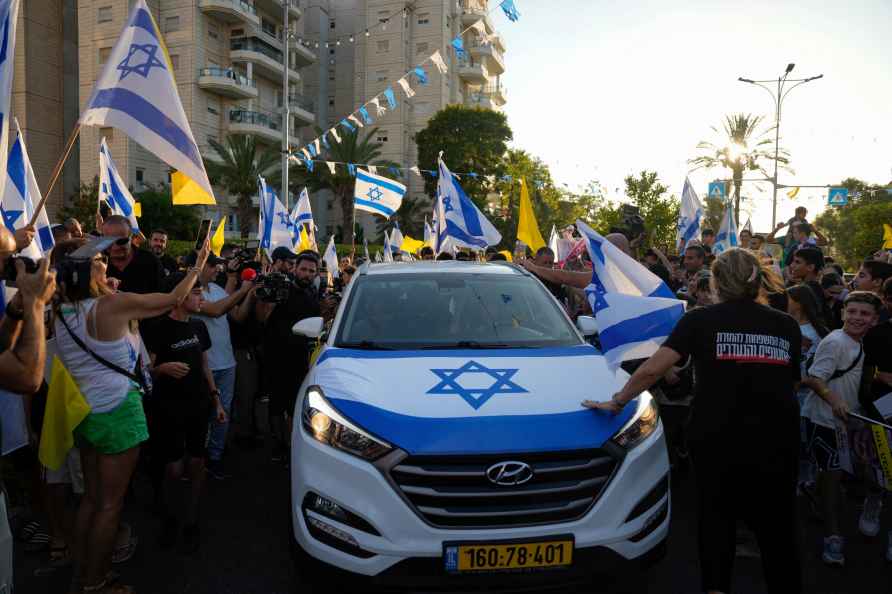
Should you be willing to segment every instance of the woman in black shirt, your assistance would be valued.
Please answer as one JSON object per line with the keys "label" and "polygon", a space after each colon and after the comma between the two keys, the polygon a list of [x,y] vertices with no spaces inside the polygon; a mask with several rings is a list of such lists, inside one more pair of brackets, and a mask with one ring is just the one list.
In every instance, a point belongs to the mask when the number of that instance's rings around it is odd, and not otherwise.
{"label": "woman in black shirt", "polygon": [[730,592],[737,519],[743,519],[755,533],[762,553],[763,566],[769,592],[801,592],[801,572],[795,502],[798,451],[799,411],[794,388],[800,377],[800,329],[791,316],[759,303],[759,296],[766,278],[757,257],[742,249],[731,249],[720,254],[712,265],[712,285],[719,303],[688,311],[661,348],[633,374],[624,387],[608,402],[584,404],[591,407],[616,413],[641,392],[653,386],[676,362],[692,355],[695,368],[695,390],[689,432],[689,446],[696,476],[699,499],[699,544],[703,590],[709,592]]}

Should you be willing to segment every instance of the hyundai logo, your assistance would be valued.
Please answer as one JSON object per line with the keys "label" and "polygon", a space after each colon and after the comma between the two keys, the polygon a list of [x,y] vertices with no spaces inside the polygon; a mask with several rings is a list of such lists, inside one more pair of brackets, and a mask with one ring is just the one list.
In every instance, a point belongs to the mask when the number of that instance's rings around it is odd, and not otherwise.
{"label": "hyundai logo", "polygon": [[523,484],[527,482],[533,478],[533,470],[529,465],[523,462],[515,461],[505,461],[494,464],[486,470],[486,476],[490,482],[497,485],[504,486],[515,486]]}

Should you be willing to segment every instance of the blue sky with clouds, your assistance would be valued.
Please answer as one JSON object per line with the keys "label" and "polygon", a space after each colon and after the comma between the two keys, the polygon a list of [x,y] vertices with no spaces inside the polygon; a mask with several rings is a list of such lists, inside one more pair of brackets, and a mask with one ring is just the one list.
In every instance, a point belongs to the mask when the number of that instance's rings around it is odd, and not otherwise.
{"label": "blue sky with clouds", "polygon": [[[824,73],[824,78],[795,89],[784,103],[780,143],[791,152],[795,174],[781,174],[781,183],[811,185],[835,183],[850,175],[880,184],[892,181],[892,78],[888,73],[892,51],[892,3],[888,0],[772,0],[731,1],[727,0],[515,0],[523,17],[514,24],[495,12],[493,17],[508,46],[503,84],[508,88],[507,112],[517,146],[547,161],[557,182],[575,188],[595,179],[608,189],[610,197],[622,199],[623,177],[644,169],[656,170],[672,192],[679,194],[698,141],[715,137],[710,127],[721,123],[723,115],[738,112],[765,114],[772,124],[774,106],[767,92],[737,81],[738,76],[759,79],[777,78],[789,62],[795,62],[794,78]],[[756,231],[767,230],[771,219],[771,184],[744,186]],[[814,214],[826,203],[825,191],[802,189],[795,203],[779,192],[778,220],[785,220],[801,202]],[[718,170],[690,174],[700,194],[705,194],[708,180],[726,175]]]}

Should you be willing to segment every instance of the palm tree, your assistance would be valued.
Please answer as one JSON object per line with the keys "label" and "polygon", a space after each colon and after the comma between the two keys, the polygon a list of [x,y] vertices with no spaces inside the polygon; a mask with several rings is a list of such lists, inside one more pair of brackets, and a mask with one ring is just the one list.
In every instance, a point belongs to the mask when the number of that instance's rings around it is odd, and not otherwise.
{"label": "palm tree", "polygon": [[[739,113],[726,116],[723,123],[723,141],[719,144],[708,141],[702,141],[696,146],[704,153],[688,161],[695,169],[721,167],[731,171],[732,189],[735,212],[735,219],[739,221],[740,199],[741,186],[745,172],[757,171],[767,178],[771,177],[766,168],[769,163],[774,161],[774,151],[770,147],[774,142],[770,135],[776,128],[770,127],[761,131],[757,130],[764,120],[764,116]],[[790,161],[788,151],[782,148],[778,152],[777,161],[781,167],[791,172],[788,166]],[[717,127],[713,126],[712,129],[717,135],[722,136]]]}
{"label": "palm tree", "polygon": [[258,191],[258,176],[267,174],[280,164],[280,153],[272,148],[261,148],[252,135],[232,134],[226,137],[225,145],[209,138],[210,145],[223,161],[205,160],[205,165],[212,183],[224,187],[226,191],[237,197],[237,208],[240,230],[242,238],[247,238],[254,227],[255,208],[252,203],[252,198]]}
{"label": "palm tree", "polygon": [[[331,190],[340,202],[342,213],[342,228],[344,232],[343,241],[352,240],[352,233],[348,236],[346,230],[354,228],[353,204],[355,179],[347,170],[346,164],[370,165],[385,168],[398,165],[394,162],[380,159],[383,144],[373,140],[379,128],[372,128],[361,139],[359,129],[351,132],[341,131],[341,142],[329,140],[330,148],[326,149],[323,159],[339,163],[334,174],[324,165],[316,164],[312,173],[305,173],[306,183],[313,192],[325,189]],[[317,136],[322,136],[323,130],[317,127],[316,132]],[[386,176],[388,172],[379,170],[379,174]]]}
{"label": "palm tree", "polygon": [[399,226],[404,235],[409,235],[416,239],[418,239],[423,236],[423,227],[422,225],[423,217],[422,213],[430,209],[430,204],[425,200],[421,198],[413,198],[405,195],[400,206],[395,215],[390,219],[380,219],[377,223],[377,230],[379,234],[392,227],[395,221]]}

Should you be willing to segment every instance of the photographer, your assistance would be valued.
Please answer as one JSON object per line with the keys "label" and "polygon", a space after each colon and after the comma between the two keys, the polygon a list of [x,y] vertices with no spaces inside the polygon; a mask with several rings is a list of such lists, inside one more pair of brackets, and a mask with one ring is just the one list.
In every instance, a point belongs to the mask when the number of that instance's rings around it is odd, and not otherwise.
{"label": "photographer", "polygon": [[292,334],[292,326],[302,319],[321,316],[320,302],[317,294],[312,288],[312,281],[317,275],[319,262],[315,254],[305,252],[297,256],[293,279],[281,273],[273,273],[258,278],[256,286],[233,314],[233,320],[244,321],[251,316],[261,323],[261,344],[263,351],[263,373],[270,388],[269,416],[277,455],[287,456],[287,445],[290,434],[290,423],[299,387],[308,369],[309,345],[308,339]]}

